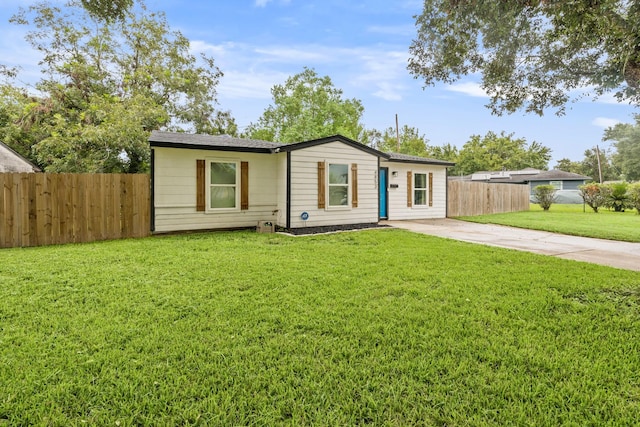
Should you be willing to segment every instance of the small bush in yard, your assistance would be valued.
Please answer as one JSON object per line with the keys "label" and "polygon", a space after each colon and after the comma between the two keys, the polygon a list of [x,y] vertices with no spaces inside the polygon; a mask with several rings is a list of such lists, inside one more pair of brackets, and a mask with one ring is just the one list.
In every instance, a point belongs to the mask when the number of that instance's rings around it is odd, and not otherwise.
{"label": "small bush in yard", "polygon": [[539,185],[534,188],[534,196],[536,201],[544,211],[548,211],[551,205],[555,202],[556,192],[557,190],[551,185]]}
{"label": "small bush in yard", "polygon": [[628,183],[624,182],[617,182],[615,183],[608,184],[605,186],[608,190],[608,199],[606,205],[608,208],[612,208],[616,212],[624,212],[625,208],[627,207],[628,199],[627,191],[628,187]]}
{"label": "small bush in yard", "polygon": [[609,198],[609,194],[611,190],[606,186],[596,183],[590,183],[580,186],[579,187],[580,193],[585,203],[592,208],[595,213],[599,212],[598,211],[599,207],[606,206],[607,202]]}
{"label": "small bush in yard", "polygon": [[637,213],[640,214],[640,182],[637,182],[628,186],[627,192],[628,198],[628,202],[631,207],[636,209]]}

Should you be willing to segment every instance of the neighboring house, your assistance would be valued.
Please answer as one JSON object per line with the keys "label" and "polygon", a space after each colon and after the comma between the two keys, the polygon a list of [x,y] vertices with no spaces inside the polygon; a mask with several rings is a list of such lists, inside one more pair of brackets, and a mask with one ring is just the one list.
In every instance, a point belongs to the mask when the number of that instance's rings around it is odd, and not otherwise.
{"label": "neighboring house", "polygon": [[0,141],[0,173],[40,172],[40,169],[16,152]]}
{"label": "neighboring house", "polygon": [[447,168],[454,163],[419,157],[384,153],[339,135],[292,144],[283,144],[224,136],[163,132],[154,131],[149,140],[152,151],[152,231],[161,232],[187,230],[255,227],[259,221],[269,221],[286,229],[363,224],[377,224],[380,219],[441,218],[446,217]]}
{"label": "neighboring house", "polygon": [[549,171],[544,171],[530,178],[529,183],[533,200],[533,192],[536,186],[541,185],[552,185],[556,190],[556,203],[571,204],[580,204],[584,202],[579,191],[579,186],[583,185],[587,182],[592,180],[591,177],[559,170],[553,170]]}
{"label": "neighboring house", "polygon": [[495,183],[525,184],[530,186],[531,201],[534,201],[534,188],[540,185],[552,185],[557,190],[556,195],[556,203],[584,203],[579,191],[579,186],[593,179],[591,177],[559,170],[542,171],[536,169],[528,168],[523,170],[513,171],[478,172],[471,175],[454,179],[461,179],[471,181],[477,181]]}

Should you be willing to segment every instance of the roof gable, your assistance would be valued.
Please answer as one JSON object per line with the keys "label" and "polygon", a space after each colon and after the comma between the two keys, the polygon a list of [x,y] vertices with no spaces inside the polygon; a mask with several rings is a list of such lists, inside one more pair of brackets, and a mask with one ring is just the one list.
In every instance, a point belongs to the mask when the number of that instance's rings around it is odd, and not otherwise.
{"label": "roof gable", "polygon": [[5,144],[0,141],[0,173],[4,172],[8,173],[23,172],[39,172],[40,169],[18,153]]}
{"label": "roof gable", "polygon": [[357,149],[368,153],[369,154],[380,157],[387,157],[385,153],[377,150],[341,135],[335,135],[303,142],[301,142],[280,145],[275,151],[284,152],[288,152],[334,142],[340,142]]}

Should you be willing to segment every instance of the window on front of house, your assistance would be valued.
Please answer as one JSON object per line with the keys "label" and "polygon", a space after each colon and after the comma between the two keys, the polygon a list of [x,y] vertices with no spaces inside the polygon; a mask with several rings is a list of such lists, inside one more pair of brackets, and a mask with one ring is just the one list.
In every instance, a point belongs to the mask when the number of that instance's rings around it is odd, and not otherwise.
{"label": "window on front of house", "polygon": [[236,162],[228,162],[212,161],[210,164],[210,200],[209,205],[210,209],[233,209],[237,207],[237,198],[238,166]]}
{"label": "window on front of house", "polygon": [[425,205],[427,204],[427,174],[421,173],[414,173],[414,206]]}
{"label": "window on front of house", "polygon": [[347,164],[329,164],[329,175],[328,179],[329,197],[329,207],[344,206],[348,206],[349,184],[349,168]]}
{"label": "window on front of house", "polygon": [[563,182],[561,181],[550,181],[550,185],[554,187],[554,189],[558,190],[562,190],[562,186]]}

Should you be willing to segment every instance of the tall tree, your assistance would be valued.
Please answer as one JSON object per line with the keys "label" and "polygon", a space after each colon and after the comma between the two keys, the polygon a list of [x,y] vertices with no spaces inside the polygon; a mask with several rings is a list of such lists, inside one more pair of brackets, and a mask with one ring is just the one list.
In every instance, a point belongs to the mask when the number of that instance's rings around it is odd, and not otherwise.
{"label": "tall tree", "polygon": [[561,115],[570,97],[569,90],[581,87],[592,88],[595,96],[613,91],[618,99],[637,104],[640,100],[640,47],[637,24],[640,20],[640,2],[624,0],[515,0],[493,1],[457,0],[425,0],[423,11],[416,19],[417,35],[410,48],[409,70],[416,78],[422,77],[428,86],[437,82],[452,83],[469,74],[481,73],[483,87],[491,98],[489,106],[495,114],[510,113],[522,108],[541,115],[546,108],[553,108]]}
{"label": "tall tree", "polygon": [[546,169],[551,156],[551,149],[534,141],[528,145],[525,138],[514,138],[512,134],[506,134],[502,131],[499,136],[493,132],[489,132],[483,137],[476,135],[472,135],[469,141],[460,150],[454,174],[469,174],[479,171],[517,170],[527,168]]}
{"label": "tall tree", "polygon": [[567,172],[574,173],[582,174],[582,164],[579,162],[573,161],[567,158],[562,158],[556,163],[555,169]]}
{"label": "tall tree", "polygon": [[82,6],[95,18],[107,21],[110,20],[124,20],[127,13],[133,5],[133,0],[80,0]]}
{"label": "tall tree", "polygon": [[640,115],[635,115],[636,124],[620,123],[606,130],[603,139],[613,141],[617,152],[612,157],[613,165],[617,167],[621,172],[624,178],[629,181],[636,181],[640,180]]}
{"label": "tall tree", "polygon": [[459,156],[459,152],[458,148],[450,143],[447,143],[440,146],[429,146],[427,156],[436,159],[449,161],[454,162],[458,162]]}
{"label": "tall tree", "polygon": [[428,153],[428,140],[425,135],[421,134],[417,128],[411,127],[405,125],[396,132],[396,128],[390,127],[381,132],[375,129],[369,132],[369,143],[374,146],[379,150],[385,152],[398,152],[404,154],[426,157]]}
{"label": "tall tree", "polygon": [[[141,1],[132,9],[120,8],[122,19],[106,18],[85,8],[88,3],[96,7],[108,6],[109,2],[82,2],[70,0],[63,10],[43,1],[17,13],[10,21],[30,28],[25,39],[42,54],[42,79],[36,84],[37,94],[31,95],[8,84],[4,86],[1,110],[6,111],[4,123],[0,123],[0,138],[11,146],[15,146],[47,171],[100,172],[138,172],[147,170],[149,157],[148,134],[153,129],[193,130],[197,132],[219,132],[236,129],[229,112],[216,111],[216,87],[222,74],[211,58],[203,56],[199,59],[190,53],[190,41],[179,32],[170,29],[163,13],[148,12]],[[25,135],[31,145],[29,153],[24,153],[24,142],[18,138]],[[127,1],[116,2],[126,6]]]}
{"label": "tall tree", "polygon": [[[611,162],[611,155],[607,150],[596,147],[585,150],[583,159],[581,162],[581,169],[579,173],[592,178],[595,182],[599,181],[600,170],[602,173],[602,180],[604,181],[615,180],[619,178],[619,174],[613,166]],[[599,152],[600,162],[598,162],[598,154]]]}
{"label": "tall tree", "polygon": [[246,131],[246,135],[252,138],[287,143],[313,139],[338,134],[359,141],[366,137],[361,120],[364,109],[360,100],[354,99],[343,99],[342,90],[335,87],[329,76],[319,77],[314,69],[305,68],[302,72],[288,78],[283,85],[276,85],[272,88],[273,104],[268,106],[256,123],[252,123]]}

